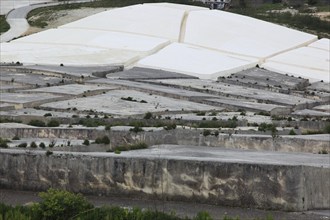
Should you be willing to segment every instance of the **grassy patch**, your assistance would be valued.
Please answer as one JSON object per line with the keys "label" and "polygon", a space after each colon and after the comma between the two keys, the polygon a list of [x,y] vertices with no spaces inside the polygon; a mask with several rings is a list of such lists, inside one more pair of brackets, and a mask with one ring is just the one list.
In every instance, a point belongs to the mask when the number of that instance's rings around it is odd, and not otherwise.
{"label": "grassy patch", "polygon": [[9,24],[7,23],[5,15],[0,15],[0,33],[3,33],[9,30],[10,28]]}

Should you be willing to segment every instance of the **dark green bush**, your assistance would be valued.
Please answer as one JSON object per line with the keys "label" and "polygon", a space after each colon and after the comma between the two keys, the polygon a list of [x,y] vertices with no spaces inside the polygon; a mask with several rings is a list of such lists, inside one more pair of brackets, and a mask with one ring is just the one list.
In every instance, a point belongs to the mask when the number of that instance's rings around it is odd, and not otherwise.
{"label": "dark green bush", "polygon": [[211,133],[211,131],[209,130],[204,130],[203,132],[203,136],[209,136]]}
{"label": "dark green bush", "polygon": [[49,220],[56,220],[69,219],[79,214],[92,208],[93,207],[82,195],[78,194],[74,194],[67,191],[59,190],[50,188],[47,192],[43,192],[39,194],[42,200],[40,203],[34,205],[34,209],[36,212],[41,214],[42,218]]}
{"label": "dark green bush", "polygon": [[29,125],[39,127],[46,127],[46,126],[45,122],[44,122],[40,120],[32,120],[27,124]]}
{"label": "dark green bush", "polygon": [[54,119],[50,120],[47,124],[48,127],[58,127],[60,124],[60,122]]}
{"label": "dark green bush", "polygon": [[42,141],[39,145],[40,148],[44,149],[46,146]]}
{"label": "dark green bush", "polygon": [[31,142],[30,145],[31,148],[37,148],[38,146],[35,142]]}
{"label": "dark green bush", "polygon": [[44,117],[51,117],[53,115],[50,113],[46,113],[45,112]]}
{"label": "dark green bush", "polygon": [[95,143],[98,144],[110,144],[110,140],[108,136],[104,135],[106,136],[96,138]]}
{"label": "dark green bush", "polygon": [[151,119],[153,116],[151,112],[146,112],[148,113],[145,113],[144,119]]}
{"label": "dark green bush", "polygon": [[24,142],[25,143],[22,143],[18,145],[16,146],[20,148],[25,148],[29,145],[28,144]]}
{"label": "dark green bush", "polygon": [[289,133],[289,135],[296,135],[295,131],[292,129],[291,129]]}
{"label": "dark green bush", "polygon": [[90,143],[88,139],[85,139],[83,143],[83,145],[87,145],[86,146],[90,145]]}
{"label": "dark green bush", "polygon": [[16,135],[11,139],[14,140],[20,140],[20,138]]}

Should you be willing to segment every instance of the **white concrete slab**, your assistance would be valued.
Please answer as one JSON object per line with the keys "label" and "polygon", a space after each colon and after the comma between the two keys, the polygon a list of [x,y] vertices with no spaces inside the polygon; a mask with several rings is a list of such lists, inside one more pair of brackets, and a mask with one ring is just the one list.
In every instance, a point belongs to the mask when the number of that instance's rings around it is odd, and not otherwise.
{"label": "white concrete slab", "polygon": [[14,42],[10,43],[1,43],[1,62],[22,62],[26,64],[60,65],[62,62],[64,65],[81,66],[106,65],[129,65],[140,58],[140,53],[136,51],[132,51],[123,49],[109,49],[90,47],[83,46],[61,45],[53,44],[55,45],[45,44],[17,43]]}
{"label": "white concrete slab", "polygon": [[223,76],[246,69],[254,67],[258,63],[258,59],[248,58],[243,59],[235,56],[214,51],[203,48],[185,44],[173,43],[155,54],[147,57],[138,62],[137,66],[177,72],[195,76],[204,79],[215,79],[220,76]]}
{"label": "white concrete slab", "polygon": [[103,12],[97,14],[60,27],[61,28],[75,28],[86,29],[103,30],[124,32],[159,37],[176,41],[179,39],[182,20],[186,11],[172,7],[162,7],[145,4],[147,5],[135,5]]}
{"label": "white concrete slab", "polygon": [[186,23],[186,29],[184,43],[187,43],[202,46],[232,53],[259,58],[264,58],[269,57],[281,52],[300,46],[306,45],[317,40],[317,36],[301,32],[278,25],[241,15],[215,10],[209,11],[194,11],[190,12]]}
{"label": "white concrete slab", "polygon": [[321,39],[308,45],[308,47],[311,47],[321,49],[329,52],[330,50],[330,39],[324,38]]}
{"label": "white concrete slab", "polygon": [[40,43],[52,45],[56,44],[61,45],[68,45],[85,46],[98,48],[115,49],[119,49],[136,51],[145,52],[150,52],[169,43],[169,41],[164,39],[153,37],[139,35],[133,34],[116,32],[108,31],[92,30],[80,29],[52,29],[45,31],[22,38],[18,39],[12,42],[19,43],[31,43],[40,44]]}
{"label": "white concrete slab", "polygon": [[310,79],[312,81],[318,81],[322,80],[325,82],[330,82],[330,55],[328,51],[322,50],[317,48],[309,47],[303,47],[283,53],[266,60],[266,62],[261,66],[269,70],[291,75],[298,76]]}

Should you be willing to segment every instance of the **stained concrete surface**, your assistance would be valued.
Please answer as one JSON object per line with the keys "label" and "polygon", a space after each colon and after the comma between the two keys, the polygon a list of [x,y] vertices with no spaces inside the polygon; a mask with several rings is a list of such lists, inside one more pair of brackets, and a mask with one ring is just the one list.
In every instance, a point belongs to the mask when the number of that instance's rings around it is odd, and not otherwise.
{"label": "stained concrete surface", "polygon": [[[144,114],[147,112],[154,112],[177,111],[207,111],[216,110],[222,108],[208,105],[202,104],[160,96],[136,91],[132,90],[113,90],[104,94],[87,97],[83,98],[79,98],[63,101],[48,103],[41,106],[46,107],[54,109],[65,109],[74,107],[81,111],[82,110],[89,110],[91,109],[97,112],[101,112],[109,114],[120,115],[129,115]],[[130,101],[124,100],[121,98],[127,98],[130,97],[137,101]]]}

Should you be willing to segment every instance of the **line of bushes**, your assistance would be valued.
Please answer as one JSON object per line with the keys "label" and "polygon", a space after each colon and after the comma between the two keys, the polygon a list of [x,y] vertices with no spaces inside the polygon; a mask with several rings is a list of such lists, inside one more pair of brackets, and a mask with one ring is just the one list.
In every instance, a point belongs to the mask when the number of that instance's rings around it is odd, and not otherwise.
{"label": "line of bushes", "polygon": [[[71,193],[67,191],[54,189],[51,188],[46,192],[39,193],[39,196],[42,200],[29,206],[18,206],[14,207],[1,203],[0,204],[0,220],[14,219],[25,220],[64,220],[105,220],[107,219],[114,220],[118,219],[123,220],[188,220],[191,218],[185,217],[180,217],[173,213],[170,214],[158,211],[135,208],[130,209],[126,208],[106,206],[100,207],[94,207],[85,197],[80,194]],[[192,220],[214,220],[207,212],[203,211],[198,213]],[[226,216],[222,220],[239,220],[239,217],[233,218]],[[272,216],[267,216],[265,220],[272,220]]]}

